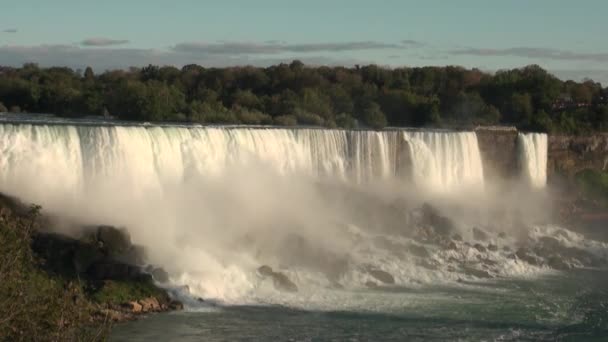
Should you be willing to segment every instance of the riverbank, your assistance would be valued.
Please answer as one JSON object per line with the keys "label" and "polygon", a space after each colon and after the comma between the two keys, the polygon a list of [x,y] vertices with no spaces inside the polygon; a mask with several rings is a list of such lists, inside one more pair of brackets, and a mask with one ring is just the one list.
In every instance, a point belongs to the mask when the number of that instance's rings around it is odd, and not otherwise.
{"label": "riverbank", "polygon": [[52,221],[43,216],[39,206],[22,204],[19,200],[0,194],[0,280],[0,340],[70,340],[74,338],[102,338],[114,323],[135,319],[146,314],[183,309],[182,304],[172,300],[165,290],[155,285],[155,279],[133,262],[143,250],[131,244],[127,233],[116,228],[105,226],[91,228],[85,236],[77,238],[47,232]]}

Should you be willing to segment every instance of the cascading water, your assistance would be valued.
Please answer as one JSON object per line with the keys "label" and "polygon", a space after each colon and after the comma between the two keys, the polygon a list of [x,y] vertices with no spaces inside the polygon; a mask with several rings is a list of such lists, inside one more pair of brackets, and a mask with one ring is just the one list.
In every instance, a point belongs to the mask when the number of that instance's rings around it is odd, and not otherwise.
{"label": "cascading water", "polygon": [[413,178],[416,183],[425,187],[427,191],[449,191],[458,188],[466,188],[481,189],[484,183],[482,162],[480,154],[476,135],[472,132],[403,132],[404,136],[410,146],[410,153],[412,161]]}
{"label": "cascading water", "polygon": [[519,133],[518,138],[520,166],[523,176],[529,183],[531,185],[536,188],[544,188],[547,181],[547,158],[548,150],[547,135],[543,133]]}
{"label": "cascading water", "polygon": [[[47,211],[74,220],[79,224],[102,223],[128,227],[134,242],[149,249],[149,262],[163,266],[169,273],[174,284],[187,284],[195,295],[227,302],[290,302],[332,306],[343,300],[331,301],[318,291],[339,284],[348,288],[375,281],[369,270],[383,270],[393,275],[396,283],[412,285],[469,278],[527,273],[536,266],[524,267],[503,251],[472,250],[470,245],[455,240],[449,247],[419,228],[421,194],[455,194],[460,205],[463,190],[484,190],[483,169],[475,132],[363,131],[229,127],[138,126],[0,123],[0,190],[39,204]],[[302,288],[297,297],[282,297],[262,286],[254,270],[265,264],[280,268]],[[427,222],[443,225],[446,221],[427,209]],[[530,158],[537,169],[542,167],[542,155],[538,152]],[[497,266],[489,269],[478,261],[489,259]],[[536,151],[542,142],[541,136],[533,147],[523,151]]]}

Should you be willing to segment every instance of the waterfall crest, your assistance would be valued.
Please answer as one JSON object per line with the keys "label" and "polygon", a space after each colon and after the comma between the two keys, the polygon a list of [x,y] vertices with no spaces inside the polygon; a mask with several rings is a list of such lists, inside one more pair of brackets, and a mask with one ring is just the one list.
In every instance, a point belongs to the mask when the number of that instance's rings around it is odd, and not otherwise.
{"label": "waterfall crest", "polygon": [[[347,131],[344,130],[213,127],[78,126],[64,125],[1,124],[0,129],[0,167],[3,171],[0,180],[3,191],[13,191],[36,201],[44,200],[42,193],[66,193],[76,198],[94,187],[112,187],[118,190],[126,188],[142,194],[152,191],[161,194],[164,186],[182,183],[185,179],[216,176],[229,167],[267,167],[282,175],[303,175],[313,177],[333,177],[356,183],[410,176],[415,184],[427,190],[447,191],[456,186],[482,187],[483,183],[483,170],[475,133],[469,132]],[[411,159],[404,163],[404,153]]]}

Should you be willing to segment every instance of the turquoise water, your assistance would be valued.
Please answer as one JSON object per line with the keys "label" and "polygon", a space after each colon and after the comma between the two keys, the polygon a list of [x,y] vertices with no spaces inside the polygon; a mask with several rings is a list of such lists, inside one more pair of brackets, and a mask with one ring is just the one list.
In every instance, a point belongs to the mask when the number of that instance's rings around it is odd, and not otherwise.
{"label": "turquoise water", "polygon": [[[373,310],[343,311],[312,311],[276,306],[230,306],[210,308],[194,308],[189,311],[152,315],[137,321],[118,325],[113,330],[110,341],[368,341],[608,341],[608,272],[597,270],[576,270],[524,280],[496,279],[491,281],[414,289],[399,288],[353,291],[352,297],[366,296],[373,305]],[[396,310],[394,302],[403,303],[403,307]],[[382,307],[391,308],[383,311]]]}

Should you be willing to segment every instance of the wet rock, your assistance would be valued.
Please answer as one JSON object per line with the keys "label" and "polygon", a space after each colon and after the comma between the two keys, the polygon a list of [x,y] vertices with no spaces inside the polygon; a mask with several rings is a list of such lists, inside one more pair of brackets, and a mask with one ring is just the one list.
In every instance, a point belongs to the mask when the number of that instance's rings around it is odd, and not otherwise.
{"label": "wet rock", "polygon": [[145,271],[151,275],[154,280],[161,283],[165,283],[169,281],[169,276],[167,272],[163,269],[159,267],[147,266],[149,267],[146,267]]}
{"label": "wet rock", "polygon": [[297,292],[298,288],[296,284],[291,281],[285,274],[278,272],[273,271],[272,268],[266,265],[264,265],[258,268],[258,273],[264,277],[272,278],[275,289],[280,291],[291,292]]}
{"label": "wet rock", "polygon": [[140,279],[143,275],[139,267],[134,266],[114,261],[108,261],[110,260],[96,263],[90,266],[87,270],[87,275],[95,280],[131,280]]}
{"label": "wet rock", "polygon": [[144,312],[154,312],[161,311],[161,305],[158,300],[154,297],[150,297],[138,301],[142,308],[141,311]]}
{"label": "wet rock", "polygon": [[427,258],[431,256],[425,247],[413,244],[410,244],[408,248],[409,252],[413,255],[422,258]]}
{"label": "wet rock", "polygon": [[477,243],[473,245],[473,249],[474,248],[478,251],[482,253],[485,253],[487,251],[485,247],[482,245],[478,243]]}
{"label": "wet rock", "polygon": [[487,248],[490,251],[494,252],[498,251],[498,246],[493,244],[489,244]]}
{"label": "wet rock", "polygon": [[369,274],[377,280],[385,284],[394,284],[395,280],[393,276],[389,273],[385,271],[377,269],[370,269],[369,268],[368,273]]}
{"label": "wet rock", "polygon": [[418,266],[431,270],[438,270],[439,266],[435,263],[433,263],[426,259],[423,259],[416,263]]}
{"label": "wet rock", "polygon": [[464,273],[478,278],[492,278],[492,277],[489,272],[488,272],[484,270],[480,270],[472,267],[466,266],[463,268]]}
{"label": "wet rock", "polygon": [[102,247],[109,255],[116,256],[120,255],[130,249],[132,245],[129,233],[123,228],[117,228],[110,226],[99,226],[96,231],[96,240],[102,244]]}
{"label": "wet rock", "polygon": [[441,215],[439,211],[434,207],[427,203],[424,203],[421,209],[422,211],[422,217],[423,223],[431,226],[434,228],[434,232],[437,234],[446,236],[453,231],[455,227],[453,223],[450,219],[446,217]]}
{"label": "wet rock", "polygon": [[183,310],[184,308],[184,306],[182,302],[174,300],[171,300],[168,306],[169,309],[174,311]]}
{"label": "wet rock", "polygon": [[532,265],[538,266],[542,265],[542,260],[541,260],[529,249],[525,247],[521,247],[523,248],[520,248],[516,251],[515,256],[519,259],[528,263]]}
{"label": "wet rock", "polygon": [[378,284],[372,281],[368,281],[364,284],[369,288],[377,288],[378,286]]}
{"label": "wet rock", "polygon": [[473,229],[472,227],[473,238],[476,240],[483,241],[487,241],[489,238],[488,234],[480,228],[474,227]]}
{"label": "wet rock", "polygon": [[271,267],[267,266],[268,265],[264,265],[260,267],[259,266],[258,271],[259,273],[264,276],[268,276],[271,277],[274,273],[274,272]]}
{"label": "wet rock", "polygon": [[135,301],[131,301],[122,305],[123,308],[133,313],[141,313],[143,310],[143,306],[139,303]]}
{"label": "wet rock", "polygon": [[554,269],[559,270],[568,270],[572,268],[570,264],[569,264],[559,256],[553,256],[549,258],[547,262],[548,266]]}
{"label": "wet rock", "polygon": [[73,263],[77,272],[82,273],[86,271],[89,267],[95,263],[100,262],[104,258],[104,254],[94,245],[87,243],[76,243],[75,248],[73,259]]}

